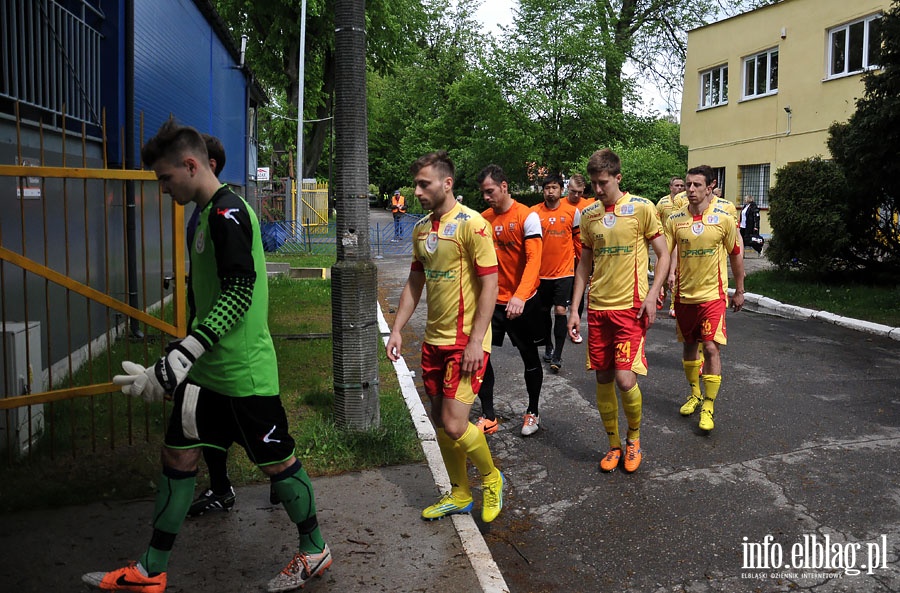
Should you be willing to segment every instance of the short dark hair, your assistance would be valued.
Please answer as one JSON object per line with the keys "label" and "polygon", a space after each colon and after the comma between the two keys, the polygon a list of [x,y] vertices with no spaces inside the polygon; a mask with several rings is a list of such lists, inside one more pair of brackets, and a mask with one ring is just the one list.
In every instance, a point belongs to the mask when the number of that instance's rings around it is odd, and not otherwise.
{"label": "short dark hair", "polygon": [[611,175],[617,175],[621,173],[621,161],[618,155],[609,148],[604,148],[594,152],[589,159],[587,167],[587,171],[589,175],[606,171]]}
{"label": "short dark hair", "polygon": [[161,126],[156,135],[149,139],[141,150],[142,161],[148,166],[152,168],[156,162],[163,159],[176,160],[189,153],[197,157],[203,157],[203,162],[208,163],[209,156],[204,138],[195,128],[179,124],[172,116]]}
{"label": "short dark hair", "polygon": [[480,171],[475,181],[480,185],[489,177],[498,185],[504,182],[509,183],[508,177],[500,166],[495,164],[489,164]]}
{"label": "short dark hair", "polygon": [[217,178],[225,166],[226,160],[225,149],[220,139],[209,134],[202,134],[206,144],[209,159],[215,160],[216,164],[214,172]]}
{"label": "short dark hair", "polygon": [[579,185],[586,187],[588,185],[583,175],[579,173],[575,173],[570,176],[569,183],[570,186],[574,182]]}
{"label": "short dark hair", "polygon": [[543,179],[541,185],[542,188],[546,187],[547,184],[556,183],[561,189],[564,185],[562,176],[558,173],[548,173]]}
{"label": "short dark hair", "polygon": [[444,177],[450,177],[455,180],[455,167],[446,150],[440,150],[425,154],[414,161],[409,170],[411,175],[414,177],[425,167],[432,166]]}
{"label": "short dark hair", "polygon": [[706,165],[699,165],[688,170],[687,175],[703,175],[705,179],[707,186],[713,185],[713,181],[717,180],[714,170],[710,166]]}

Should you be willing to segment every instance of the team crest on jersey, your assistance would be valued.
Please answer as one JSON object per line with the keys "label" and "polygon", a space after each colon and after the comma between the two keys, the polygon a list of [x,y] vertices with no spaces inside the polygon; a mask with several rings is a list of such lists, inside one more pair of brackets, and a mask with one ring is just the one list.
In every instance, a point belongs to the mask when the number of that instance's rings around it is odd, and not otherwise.
{"label": "team crest on jersey", "polygon": [[626,216],[634,215],[635,211],[635,208],[633,204],[625,204],[620,207],[620,214]]}
{"label": "team crest on jersey", "polygon": [[[503,227],[502,225],[498,225],[494,227],[495,234],[499,236],[502,232],[503,231]],[[513,224],[509,225],[512,226],[512,225]]]}
{"label": "team crest on jersey", "polygon": [[556,217],[549,217],[548,220],[551,225],[555,224],[556,220]]}
{"label": "team crest on jersey", "polygon": [[559,219],[561,224],[565,224],[566,222],[566,217],[563,215],[561,215]]}
{"label": "team crest on jersey", "polygon": [[198,253],[203,253],[205,249],[205,230],[201,228],[196,231],[195,246],[195,251]]}
{"label": "team crest on jersey", "polygon": [[704,230],[704,225],[703,223],[698,221],[692,224],[691,229],[694,235],[698,236],[702,234]]}
{"label": "team crest on jersey", "polygon": [[508,223],[508,230],[511,232],[515,232],[517,227],[517,223],[514,221]]}
{"label": "team crest on jersey", "polygon": [[443,228],[442,234],[447,237],[451,237],[455,235],[456,230],[458,226],[456,223],[449,223]]}
{"label": "team crest on jersey", "polygon": [[719,216],[714,214],[713,215],[709,215],[707,218],[707,223],[712,225],[720,223],[719,222]]}
{"label": "team crest on jersey", "polygon": [[602,221],[603,226],[607,228],[613,228],[616,222],[616,215],[613,213],[608,213],[603,216]]}
{"label": "team crest on jersey", "polygon": [[425,243],[425,248],[428,253],[435,253],[438,243],[438,236],[436,232],[429,232],[426,238]]}

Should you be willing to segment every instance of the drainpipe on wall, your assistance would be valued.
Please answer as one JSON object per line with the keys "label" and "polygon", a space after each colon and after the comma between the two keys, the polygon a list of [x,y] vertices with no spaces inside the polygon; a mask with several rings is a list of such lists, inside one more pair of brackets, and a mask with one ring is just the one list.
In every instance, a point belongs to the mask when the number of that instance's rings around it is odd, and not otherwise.
{"label": "drainpipe on wall", "polygon": [[[125,160],[127,168],[134,168],[135,119],[134,108],[134,0],[126,0],[124,8],[125,46],[124,50],[125,58],[124,70],[125,84]],[[135,185],[133,180],[127,180],[125,200],[127,265],[126,272],[126,281],[128,289],[128,302],[131,307],[138,308],[138,281],[137,266]],[[130,323],[131,336],[137,338],[143,338],[138,319],[131,318]]]}

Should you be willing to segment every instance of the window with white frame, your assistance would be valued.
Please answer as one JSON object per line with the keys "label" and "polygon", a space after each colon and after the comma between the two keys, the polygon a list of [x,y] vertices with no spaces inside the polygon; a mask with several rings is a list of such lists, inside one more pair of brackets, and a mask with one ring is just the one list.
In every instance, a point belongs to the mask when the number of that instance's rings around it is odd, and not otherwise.
{"label": "window with white frame", "polygon": [[877,66],[879,59],[881,39],[880,31],[881,27],[881,14],[876,14],[828,30],[828,77],[838,77],[863,71]]}
{"label": "window with white frame", "polygon": [[778,49],[774,48],[743,59],[744,69],[743,99],[749,99],[764,96],[776,93],[778,89]]}
{"label": "window with white frame", "polygon": [[725,196],[725,167],[712,167],[715,179],[717,184],[716,187],[722,189],[722,195]]}
{"label": "window with white frame", "polygon": [[728,66],[726,64],[708,70],[701,73],[700,78],[701,83],[700,96],[700,107],[704,108],[727,104],[728,98]]}
{"label": "window with white frame", "polygon": [[739,166],[740,176],[740,183],[741,189],[740,196],[745,196],[749,195],[753,197],[758,208],[769,208],[770,164],[743,165]]}

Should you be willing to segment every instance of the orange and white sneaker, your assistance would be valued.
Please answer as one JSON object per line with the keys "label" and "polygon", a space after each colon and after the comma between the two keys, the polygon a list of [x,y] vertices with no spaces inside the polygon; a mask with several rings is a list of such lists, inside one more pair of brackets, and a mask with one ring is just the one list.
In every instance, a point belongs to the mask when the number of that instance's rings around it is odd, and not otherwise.
{"label": "orange and white sneaker", "polygon": [[622,449],[618,447],[614,448],[611,448],[604,457],[600,460],[600,469],[605,472],[612,472],[618,467],[622,454]]}
{"label": "orange and white sneaker", "polygon": [[167,581],[167,573],[163,572],[150,576],[142,565],[138,562],[131,562],[128,566],[109,572],[94,572],[83,575],[81,579],[84,583],[102,590],[115,591],[125,591],[155,593],[165,593]]}
{"label": "orange and white sneaker", "polygon": [[522,436],[529,436],[537,432],[539,428],[540,419],[538,415],[531,413],[526,413],[524,416],[521,431]]}
{"label": "orange and white sneaker", "polygon": [[267,589],[268,593],[278,593],[303,588],[306,582],[315,576],[321,577],[325,570],[332,565],[332,557],[327,543],[320,553],[297,552],[287,566],[274,578],[268,584]]}
{"label": "orange and white sneaker", "polygon": [[480,430],[486,435],[493,434],[497,432],[499,428],[499,422],[496,418],[492,420],[482,416],[478,420],[475,424],[476,428]]}
{"label": "orange and white sneaker", "polygon": [[641,463],[642,459],[642,452],[639,439],[634,440],[626,440],[626,447],[625,454],[624,469],[627,473],[631,473],[637,470]]}

